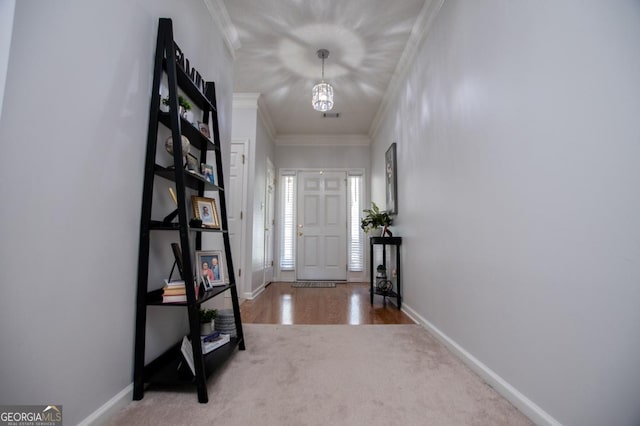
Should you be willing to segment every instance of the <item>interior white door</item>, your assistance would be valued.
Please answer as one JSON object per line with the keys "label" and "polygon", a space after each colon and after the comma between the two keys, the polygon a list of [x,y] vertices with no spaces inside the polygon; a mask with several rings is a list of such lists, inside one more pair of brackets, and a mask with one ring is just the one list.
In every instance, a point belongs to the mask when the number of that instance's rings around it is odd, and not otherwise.
{"label": "interior white door", "polygon": [[231,143],[231,149],[229,183],[225,189],[225,195],[227,202],[227,213],[231,250],[233,258],[235,271],[236,283],[241,293],[246,290],[243,285],[244,279],[241,273],[241,269],[244,259],[242,250],[244,197],[245,179],[245,162],[246,158],[245,154],[246,144],[242,143]]}
{"label": "interior white door", "polygon": [[264,239],[265,243],[264,250],[264,273],[263,284],[268,284],[273,280],[274,272],[274,259],[273,255],[274,249],[274,226],[275,222],[274,218],[275,196],[275,168],[272,162],[267,158],[266,180],[265,191],[265,212]]}
{"label": "interior white door", "polygon": [[346,280],[347,271],[346,228],[347,213],[346,206],[346,172],[299,172],[298,177],[298,206],[297,249],[296,274],[298,280]]}

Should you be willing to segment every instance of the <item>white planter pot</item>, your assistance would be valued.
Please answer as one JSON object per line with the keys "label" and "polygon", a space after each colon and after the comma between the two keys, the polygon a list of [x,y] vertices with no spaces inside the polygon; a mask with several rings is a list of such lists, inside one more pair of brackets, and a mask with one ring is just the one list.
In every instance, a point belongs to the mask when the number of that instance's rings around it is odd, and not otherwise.
{"label": "white planter pot", "polygon": [[378,237],[382,236],[383,228],[379,227],[380,228],[376,228],[370,231],[370,236],[374,237]]}
{"label": "white planter pot", "polygon": [[209,323],[201,323],[200,326],[200,334],[202,335],[206,335],[210,334],[214,331],[215,327],[215,320],[213,320]]}

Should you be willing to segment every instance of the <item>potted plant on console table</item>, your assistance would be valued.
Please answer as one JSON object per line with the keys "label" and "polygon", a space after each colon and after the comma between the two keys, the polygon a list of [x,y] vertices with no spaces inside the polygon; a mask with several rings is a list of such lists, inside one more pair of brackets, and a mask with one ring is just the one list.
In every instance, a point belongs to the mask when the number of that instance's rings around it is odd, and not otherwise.
{"label": "potted plant on console table", "polygon": [[393,223],[393,219],[387,211],[380,211],[379,207],[372,201],[370,209],[364,209],[363,211],[366,215],[361,220],[361,228],[364,232],[373,236],[382,236],[384,230]]}

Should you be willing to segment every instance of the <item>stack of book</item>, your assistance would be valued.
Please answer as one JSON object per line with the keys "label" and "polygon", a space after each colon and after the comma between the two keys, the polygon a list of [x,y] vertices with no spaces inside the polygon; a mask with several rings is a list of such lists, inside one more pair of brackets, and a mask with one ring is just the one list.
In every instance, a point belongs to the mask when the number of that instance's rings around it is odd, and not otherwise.
{"label": "stack of book", "polygon": [[202,351],[204,355],[230,342],[230,334],[223,334],[218,331],[217,331],[205,336],[201,336],[202,344]]}
{"label": "stack of book", "polygon": [[[177,280],[169,281],[165,279],[165,284],[162,290],[162,295],[163,303],[173,303],[186,302],[187,300],[185,282],[182,280]],[[196,299],[198,296],[198,288],[196,285],[195,291]]]}
{"label": "stack of book", "polygon": [[[203,355],[208,353],[230,342],[230,336],[226,334],[222,334],[217,331],[207,336],[201,336],[202,351]],[[184,358],[193,374],[195,375],[193,352],[191,343],[188,337],[184,335],[181,346],[181,351]]]}

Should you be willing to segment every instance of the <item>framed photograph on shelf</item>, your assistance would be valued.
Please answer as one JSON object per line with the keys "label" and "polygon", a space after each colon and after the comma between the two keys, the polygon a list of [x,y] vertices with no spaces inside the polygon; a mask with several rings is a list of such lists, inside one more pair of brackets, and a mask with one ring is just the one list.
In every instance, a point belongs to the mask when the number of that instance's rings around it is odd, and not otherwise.
{"label": "framed photograph on shelf", "polygon": [[386,210],[389,214],[394,215],[398,214],[397,199],[397,175],[396,152],[396,144],[394,141],[385,154],[385,164],[386,186]]}
{"label": "framed photograph on shelf", "polygon": [[191,197],[194,216],[202,221],[202,226],[214,229],[220,229],[220,225],[216,205],[215,199],[203,197],[193,196]]}
{"label": "framed photograph on shelf", "polygon": [[203,177],[204,177],[206,181],[212,184],[215,184],[214,180],[213,167],[213,166],[208,164],[202,163],[201,166],[201,173]]}
{"label": "framed photograph on shelf", "polygon": [[210,290],[212,287],[225,285],[225,273],[224,269],[225,261],[223,251],[219,250],[211,250],[207,251],[197,251],[196,254],[199,281],[203,282],[206,290]]}
{"label": "framed photograph on shelf", "polygon": [[201,133],[205,136],[210,139],[210,134],[209,127],[208,123],[200,122],[198,122],[198,128]]}

